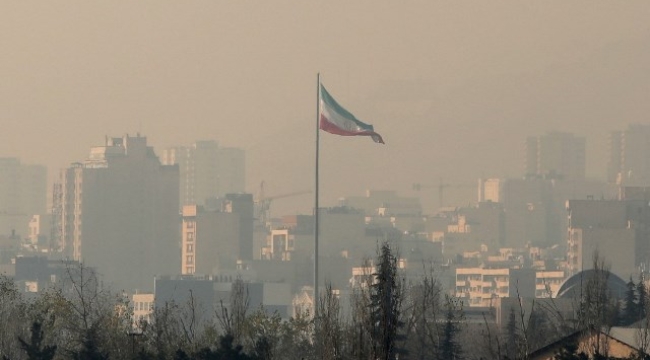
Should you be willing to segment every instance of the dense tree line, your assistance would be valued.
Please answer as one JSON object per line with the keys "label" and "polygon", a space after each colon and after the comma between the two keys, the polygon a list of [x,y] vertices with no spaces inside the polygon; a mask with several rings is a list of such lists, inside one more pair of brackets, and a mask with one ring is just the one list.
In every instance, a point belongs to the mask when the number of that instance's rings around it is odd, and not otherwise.
{"label": "dense tree line", "polygon": [[[614,325],[645,321],[644,329],[648,329],[647,296],[642,281],[628,283],[628,295],[621,305],[609,294],[606,286],[608,270],[601,260],[594,261],[598,276],[588,280],[581,297],[576,300],[576,318],[563,319],[556,310],[533,305],[526,317],[524,307],[509,309],[507,324],[500,329],[486,318],[483,324],[468,324],[461,301],[443,291],[433,270],[425,266],[424,274],[416,280],[406,280],[399,267],[399,255],[387,241],[379,246],[376,259],[366,262],[368,273],[352,290],[349,311],[345,311],[340,298],[328,284],[322,293],[315,314],[303,314],[285,321],[278,314],[250,308],[246,286],[241,280],[234,283],[228,304],[221,304],[212,322],[195,315],[196,305],[191,297],[187,304],[170,304],[154,310],[151,322],[140,322],[134,327],[130,305],[124,296],[104,289],[94,273],[81,265],[68,265],[66,281],[35,298],[25,298],[10,279],[3,277],[0,282],[0,355],[7,360],[40,359],[156,360],[283,359],[360,359],[483,359],[487,360],[528,359],[532,351],[564,336],[583,329],[610,328]],[[589,358],[572,343],[566,343],[557,354],[558,359],[582,359]],[[607,349],[599,348],[601,341],[594,341],[591,358],[607,359]],[[640,339],[650,346],[650,334],[640,332]]]}

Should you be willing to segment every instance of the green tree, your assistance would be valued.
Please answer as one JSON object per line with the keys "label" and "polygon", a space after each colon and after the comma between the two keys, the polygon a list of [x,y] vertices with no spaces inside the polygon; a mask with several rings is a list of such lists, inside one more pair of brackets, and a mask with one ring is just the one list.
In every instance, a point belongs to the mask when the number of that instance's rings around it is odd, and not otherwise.
{"label": "green tree", "polygon": [[100,350],[100,330],[94,327],[92,327],[85,332],[80,349],[72,352],[71,357],[74,360],[109,360],[109,352]]}
{"label": "green tree", "polygon": [[637,286],[633,280],[631,276],[627,284],[627,288],[624,301],[624,311],[622,317],[622,321],[623,325],[627,325],[631,324],[637,320],[639,315],[638,303],[637,292]]}
{"label": "green tree", "polygon": [[460,324],[463,320],[462,303],[456,299],[446,295],[446,316],[438,351],[440,359],[455,360],[463,359],[463,352],[458,337],[460,330]]}
{"label": "green tree", "polygon": [[648,301],[647,290],[643,277],[641,276],[637,285],[637,296],[638,294],[637,303],[637,316],[635,320],[642,319],[646,317],[646,309],[648,305]]}
{"label": "green tree", "polygon": [[393,358],[397,352],[395,347],[398,336],[398,330],[402,325],[400,317],[403,293],[403,283],[398,274],[398,256],[394,254],[392,249],[388,242],[384,242],[380,247],[376,272],[374,275],[375,282],[371,287],[370,299],[372,326],[371,336],[375,358],[387,360]]}
{"label": "green tree", "polygon": [[44,335],[41,321],[33,321],[31,328],[31,338],[29,343],[20,337],[18,339],[22,349],[25,351],[29,360],[49,360],[53,359],[56,353],[57,347],[56,345],[43,345]]}

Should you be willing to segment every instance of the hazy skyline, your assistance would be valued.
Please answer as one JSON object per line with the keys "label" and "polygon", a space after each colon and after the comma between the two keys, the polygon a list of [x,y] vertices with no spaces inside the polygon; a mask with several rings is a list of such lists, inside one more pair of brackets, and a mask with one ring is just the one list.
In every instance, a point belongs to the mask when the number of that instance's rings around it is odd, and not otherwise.
{"label": "hazy skyline", "polygon": [[[369,1],[300,2],[206,1],[125,1],[42,3],[0,1],[0,124],[0,157],[19,156],[23,163],[47,164],[52,180],[61,168],[87,157],[90,146],[102,145],[105,136],[142,133],[160,156],[165,147],[215,138],[221,146],[241,147],[247,151],[247,190],[255,194],[262,179],[268,195],[313,188],[313,167],[317,71],[332,95],[361,120],[373,124],[387,143],[383,147],[366,138],[344,138],[321,133],[321,193],[323,205],[332,204],[338,196],[359,194],[366,188],[399,190],[402,195],[412,195],[412,183],[435,185],[442,176],[450,184],[472,183],[479,177],[522,176],[524,137],[552,131],[568,131],[587,138],[587,175],[603,179],[605,175],[608,132],[635,123],[650,123],[650,3],[645,1],[615,2],[574,1],[522,2],[440,2],[380,3]],[[273,213],[308,211],[314,202],[309,195],[278,202]]]}

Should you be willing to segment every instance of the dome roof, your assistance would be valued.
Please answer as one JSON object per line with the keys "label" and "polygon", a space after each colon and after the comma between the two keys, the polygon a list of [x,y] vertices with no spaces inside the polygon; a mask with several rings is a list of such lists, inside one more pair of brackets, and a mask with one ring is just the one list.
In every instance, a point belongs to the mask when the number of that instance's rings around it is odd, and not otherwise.
{"label": "dome roof", "polygon": [[[556,298],[577,298],[581,293],[582,286],[586,284],[597,276],[597,271],[593,269],[588,269],[577,273],[565,280],[560,287],[556,296]],[[620,299],[624,298],[627,287],[626,282],[612,272],[608,272],[607,287],[612,295],[617,298]]]}

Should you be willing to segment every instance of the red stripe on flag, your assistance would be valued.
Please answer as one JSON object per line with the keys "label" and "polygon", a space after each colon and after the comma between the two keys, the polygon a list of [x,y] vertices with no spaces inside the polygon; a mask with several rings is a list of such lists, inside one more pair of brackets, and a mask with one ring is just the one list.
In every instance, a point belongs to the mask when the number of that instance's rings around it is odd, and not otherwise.
{"label": "red stripe on flag", "polygon": [[371,131],[351,131],[343,129],[339,127],[333,123],[329,121],[325,115],[321,114],[320,119],[320,123],[319,125],[320,129],[333,134],[344,136],[371,136],[375,142],[384,143],[381,136],[375,132]]}

